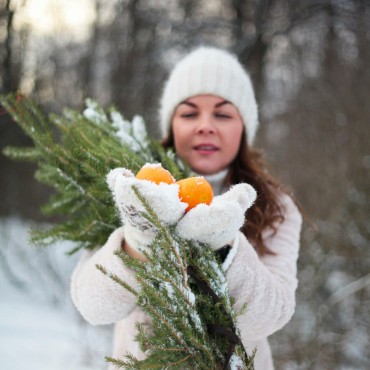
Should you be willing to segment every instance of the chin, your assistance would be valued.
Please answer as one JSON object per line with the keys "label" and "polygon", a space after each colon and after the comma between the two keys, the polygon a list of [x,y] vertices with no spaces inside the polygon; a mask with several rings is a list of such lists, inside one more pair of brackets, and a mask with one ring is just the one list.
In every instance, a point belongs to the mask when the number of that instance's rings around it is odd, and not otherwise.
{"label": "chin", "polygon": [[195,166],[191,169],[197,173],[197,174],[205,176],[210,175],[212,175],[222,170],[223,168],[208,167],[206,168],[203,167],[201,168]]}

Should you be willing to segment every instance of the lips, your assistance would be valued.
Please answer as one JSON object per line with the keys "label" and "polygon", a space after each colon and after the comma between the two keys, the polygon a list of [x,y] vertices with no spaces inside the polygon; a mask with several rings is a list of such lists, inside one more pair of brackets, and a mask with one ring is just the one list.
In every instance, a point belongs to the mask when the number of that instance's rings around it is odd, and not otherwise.
{"label": "lips", "polygon": [[207,152],[213,152],[219,150],[219,148],[215,145],[206,143],[202,144],[204,143],[196,145],[193,148],[198,151]]}

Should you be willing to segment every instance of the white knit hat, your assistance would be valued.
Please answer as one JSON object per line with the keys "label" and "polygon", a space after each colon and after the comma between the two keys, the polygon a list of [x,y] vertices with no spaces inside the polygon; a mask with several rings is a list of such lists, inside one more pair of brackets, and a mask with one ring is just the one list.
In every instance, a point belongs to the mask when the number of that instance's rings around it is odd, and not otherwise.
{"label": "white knit hat", "polygon": [[257,105],[253,88],[249,75],[234,55],[220,49],[212,47],[200,47],[191,52],[176,64],[169,77],[165,86],[160,105],[160,125],[162,137],[165,137],[168,133],[174,111],[179,103],[190,97],[202,94],[210,94],[219,96],[229,101],[238,109],[245,126],[249,145],[252,144],[255,136],[258,125],[258,112]]}

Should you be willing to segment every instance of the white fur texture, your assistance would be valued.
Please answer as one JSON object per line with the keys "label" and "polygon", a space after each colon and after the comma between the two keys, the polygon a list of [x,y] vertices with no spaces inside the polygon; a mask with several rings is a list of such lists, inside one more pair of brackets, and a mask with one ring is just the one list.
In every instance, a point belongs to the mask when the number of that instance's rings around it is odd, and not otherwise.
{"label": "white fur texture", "polygon": [[[282,328],[290,319],[295,309],[295,291],[297,287],[297,262],[299,247],[299,238],[301,226],[301,216],[292,199],[284,194],[281,198],[284,212],[284,222],[276,224],[277,232],[273,235],[268,229],[263,235],[263,241],[272,253],[260,257],[245,237],[239,232],[238,242],[239,246],[235,249],[236,255],[229,264],[226,275],[230,295],[236,299],[235,307],[236,313],[247,303],[247,308],[238,318],[238,326],[241,332],[241,338],[248,354],[256,347],[255,370],[273,370],[271,351],[266,337]],[[121,358],[128,352],[141,359],[146,355],[141,351],[135,338],[137,331],[135,326],[138,321],[150,326],[150,319],[136,303],[135,296],[96,269],[96,264],[101,264],[109,271],[125,281],[135,289],[139,289],[134,271],[125,266],[119,258],[113,254],[114,250],[121,248],[121,243],[125,236],[121,227],[113,233],[105,245],[93,252],[84,252],[82,257],[72,276],[71,291],[73,301],[84,318],[93,325],[103,325],[115,323],[114,342],[112,357]],[[115,365],[110,365],[109,369],[115,369]]]}
{"label": "white fur texture", "polygon": [[136,195],[132,187],[135,186],[162,222],[170,225],[175,224],[184,213],[187,204],[180,201],[178,196],[179,186],[176,184],[168,184],[164,183],[156,184],[153,182],[145,180],[138,180],[130,170],[123,168],[117,168],[110,171],[107,176],[107,182],[113,194],[115,202],[120,213],[121,219],[124,225],[126,239],[130,246],[137,249],[144,247],[150,244],[155,235],[155,230],[152,224],[146,218],[142,216],[141,212],[146,212],[145,208],[140,200]]}
{"label": "white fur texture", "polygon": [[178,223],[176,230],[179,236],[185,239],[195,240],[201,242],[209,244],[212,248],[216,250],[229,243],[234,239],[238,231],[244,223],[244,216],[245,212],[253,203],[256,198],[256,192],[249,184],[239,184],[234,186],[228,191],[220,196],[216,196],[210,205],[200,204],[188,212]]}
{"label": "white fur texture", "polygon": [[167,224],[175,224],[185,211],[187,204],[180,201],[178,196],[179,186],[176,184],[171,184],[161,183],[158,185],[153,182],[145,180],[139,180],[133,175],[131,171],[124,168],[116,168],[109,172],[107,179],[109,185],[113,193],[117,205],[120,211],[123,212],[125,207],[133,206],[138,211],[145,211],[145,209],[133,190],[131,186],[135,186],[148,202],[150,206],[157,215],[161,221]]}

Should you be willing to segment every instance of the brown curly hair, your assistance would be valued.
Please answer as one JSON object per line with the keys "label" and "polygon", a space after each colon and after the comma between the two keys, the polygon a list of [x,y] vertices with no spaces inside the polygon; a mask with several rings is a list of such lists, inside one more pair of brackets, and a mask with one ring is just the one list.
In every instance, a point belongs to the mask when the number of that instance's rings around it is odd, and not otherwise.
{"label": "brown curly hair", "polygon": [[[231,164],[226,179],[226,185],[229,186],[245,182],[253,186],[257,193],[257,199],[251,208],[246,211],[246,220],[241,230],[253,245],[259,255],[269,254],[273,253],[263,243],[262,232],[267,229],[271,229],[273,233],[276,233],[278,224],[284,221],[284,211],[279,201],[279,193],[283,192],[288,193],[284,186],[272,175],[268,171],[261,152],[250,147],[247,143],[245,131],[244,130],[237,155]],[[161,143],[166,148],[172,147],[175,151],[173,133],[171,129],[168,135]]]}

